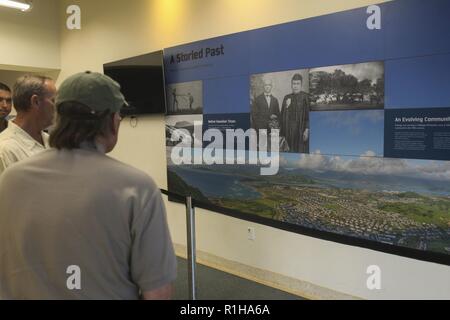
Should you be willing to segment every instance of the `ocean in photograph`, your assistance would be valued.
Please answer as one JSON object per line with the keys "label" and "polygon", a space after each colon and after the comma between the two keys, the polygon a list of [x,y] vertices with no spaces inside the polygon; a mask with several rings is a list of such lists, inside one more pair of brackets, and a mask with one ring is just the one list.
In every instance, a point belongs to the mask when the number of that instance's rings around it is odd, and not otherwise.
{"label": "ocean in photograph", "polygon": [[251,187],[241,183],[243,177],[229,173],[212,170],[207,167],[196,168],[195,166],[170,166],[169,170],[177,175],[191,187],[198,189],[206,196],[210,198],[219,198],[225,196],[229,196],[238,199],[256,199],[260,197],[260,193]]}
{"label": "ocean in photograph", "polygon": [[217,165],[211,166],[170,166],[168,170],[185,184],[185,191],[194,190],[197,195],[218,206],[319,230],[352,236],[384,243],[450,254],[450,170],[445,162],[386,159],[371,157],[328,157],[316,154],[312,155],[300,155],[293,161],[293,156],[285,154],[289,159],[281,159],[284,165],[276,176],[261,177],[257,167],[244,165],[238,166]]}

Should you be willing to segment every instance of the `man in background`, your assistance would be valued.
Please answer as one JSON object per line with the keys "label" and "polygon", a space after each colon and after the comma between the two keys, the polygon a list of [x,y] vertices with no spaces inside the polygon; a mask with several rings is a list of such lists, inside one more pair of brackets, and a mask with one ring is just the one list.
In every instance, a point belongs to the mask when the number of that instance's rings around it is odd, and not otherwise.
{"label": "man in background", "polygon": [[12,105],[12,100],[11,91],[9,87],[5,84],[0,82],[0,133],[4,131],[8,126],[8,123],[7,118],[11,111]]}
{"label": "man in background", "polygon": [[164,204],[159,189],[147,174],[107,156],[117,143],[120,123],[120,109],[126,104],[119,85],[110,78],[98,73],[85,72],[70,77],[61,84],[56,102],[57,114],[56,125],[50,136],[50,149],[10,167],[0,178],[0,299],[15,299],[170,299],[172,292],[172,283],[176,277],[176,260],[168,227]]}
{"label": "man in background", "polygon": [[280,115],[279,103],[277,98],[272,95],[273,84],[271,79],[266,78],[263,80],[264,88],[264,92],[258,96],[255,99],[251,109],[251,127],[257,131],[262,129],[269,130],[269,122],[271,118],[271,115],[276,115],[278,119]]}
{"label": "man in background", "polygon": [[281,135],[285,137],[290,151],[294,153],[309,153],[309,146],[310,128],[309,123],[310,103],[308,94],[302,90],[303,82],[303,77],[298,73],[293,76],[291,81],[292,93],[285,96],[283,101],[282,108]]}
{"label": "man in background", "polygon": [[30,75],[26,75],[18,79],[13,88],[13,94],[12,98],[17,114],[16,118],[8,123],[8,128],[0,134],[0,175],[8,167],[14,163],[25,159],[45,150],[48,146],[48,134],[42,131],[47,128],[52,124],[54,115],[54,107],[56,91],[55,82],[51,79],[46,77]]}
{"label": "man in background", "polygon": [[192,107],[194,102],[194,98],[191,93],[188,93],[189,107],[190,110],[192,110]]}
{"label": "man in background", "polygon": [[178,96],[176,88],[173,88],[172,93],[173,101],[172,108],[172,112],[177,112],[178,110],[179,103],[178,100]]}

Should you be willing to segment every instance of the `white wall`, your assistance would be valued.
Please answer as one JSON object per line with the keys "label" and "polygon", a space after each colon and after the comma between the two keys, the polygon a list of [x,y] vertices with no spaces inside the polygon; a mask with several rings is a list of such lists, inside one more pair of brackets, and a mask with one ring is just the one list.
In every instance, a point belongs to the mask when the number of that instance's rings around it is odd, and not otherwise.
{"label": "white wall", "polygon": [[12,89],[14,84],[18,78],[24,75],[29,74],[42,75],[50,77],[54,79],[58,79],[59,72],[57,71],[52,70],[42,69],[39,71],[32,71],[37,69],[31,68],[31,69],[25,72],[26,71],[21,71],[1,70],[0,68],[0,81],[6,84]]}
{"label": "white wall", "polygon": [[[329,0],[325,1],[309,0],[216,0],[212,1],[198,0],[135,0],[126,2],[117,0],[86,0],[74,1],[62,0],[60,9],[61,29],[65,22],[65,5],[80,4],[82,12],[82,30],[76,31],[61,30],[61,80],[72,73],[86,70],[101,71],[103,63],[179,44],[241,31],[382,2],[378,0]],[[450,298],[450,268],[435,264],[417,261],[372,251],[319,240],[206,212],[201,210],[198,215],[198,246],[200,250],[231,260],[305,281],[327,288],[359,297],[372,299],[413,298]],[[154,177],[159,186],[166,188],[166,167],[164,141],[164,118],[160,116],[143,117],[135,129],[123,122],[119,145],[112,155],[145,171]],[[184,208],[174,204],[168,204],[170,226],[175,243],[185,244]],[[382,291],[369,291],[366,287],[366,268],[374,263],[382,268]],[[251,225],[256,228],[256,242],[246,241],[246,229]]]}
{"label": "white wall", "polygon": [[58,0],[37,0],[31,12],[23,12],[7,8],[0,7],[0,69],[7,70],[11,70],[32,71],[36,68],[53,69],[59,69],[60,63],[60,55],[59,32]]}
{"label": "white wall", "polygon": [[[8,8],[0,7],[0,81],[8,85],[12,89],[14,83],[17,78],[26,74],[36,74],[48,76],[57,79],[59,74],[60,62],[60,51],[59,14],[58,16],[59,6],[57,0],[38,0],[32,11],[28,12],[22,12]],[[13,108],[12,115],[16,114]]]}

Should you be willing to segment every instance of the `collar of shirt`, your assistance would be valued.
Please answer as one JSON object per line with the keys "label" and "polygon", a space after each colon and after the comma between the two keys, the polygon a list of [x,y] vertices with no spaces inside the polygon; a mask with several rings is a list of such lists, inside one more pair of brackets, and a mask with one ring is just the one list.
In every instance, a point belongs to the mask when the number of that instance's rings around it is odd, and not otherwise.
{"label": "collar of shirt", "polygon": [[80,149],[84,150],[95,151],[100,152],[98,153],[106,154],[106,149],[102,144],[91,141],[85,141],[80,144]]}
{"label": "collar of shirt", "polygon": [[35,147],[44,148],[46,149],[49,148],[49,139],[48,134],[44,133],[46,132],[41,132],[42,139],[44,143],[44,145],[43,145],[30,136],[29,134],[17,125],[12,121],[8,121],[8,127],[5,131],[5,133],[7,129],[8,131],[11,135],[12,136],[16,136],[16,138],[24,143],[27,148],[31,149]]}
{"label": "collar of shirt", "polygon": [[6,129],[8,126],[8,121],[5,119],[0,119],[0,130],[2,129]]}

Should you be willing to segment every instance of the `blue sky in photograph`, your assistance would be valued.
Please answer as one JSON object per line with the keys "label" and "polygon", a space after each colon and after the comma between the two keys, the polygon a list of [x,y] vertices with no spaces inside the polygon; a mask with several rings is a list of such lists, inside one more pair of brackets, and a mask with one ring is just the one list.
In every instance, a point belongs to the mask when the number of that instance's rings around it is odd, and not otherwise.
{"label": "blue sky in photograph", "polygon": [[369,151],[374,153],[378,156],[383,156],[384,136],[384,110],[354,110],[349,111],[332,111],[310,112],[310,126],[311,130],[310,145],[310,152],[315,152],[319,150],[321,154],[340,155],[353,155],[357,156],[365,154]]}
{"label": "blue sky in photograph", "polygon": [[280,166],[284,168],[300,168],[308,170],[348,172],[358,174],[363,174],[396,176],[400,176],[414,178],[420,178],[428,180],[446,181],[450,181],[450,161],[423,160],[383,158],[370,156],[370,154],[366,154],[361,156],[329,156],[318,153],[305,154],[283,153],[280,156]]}

